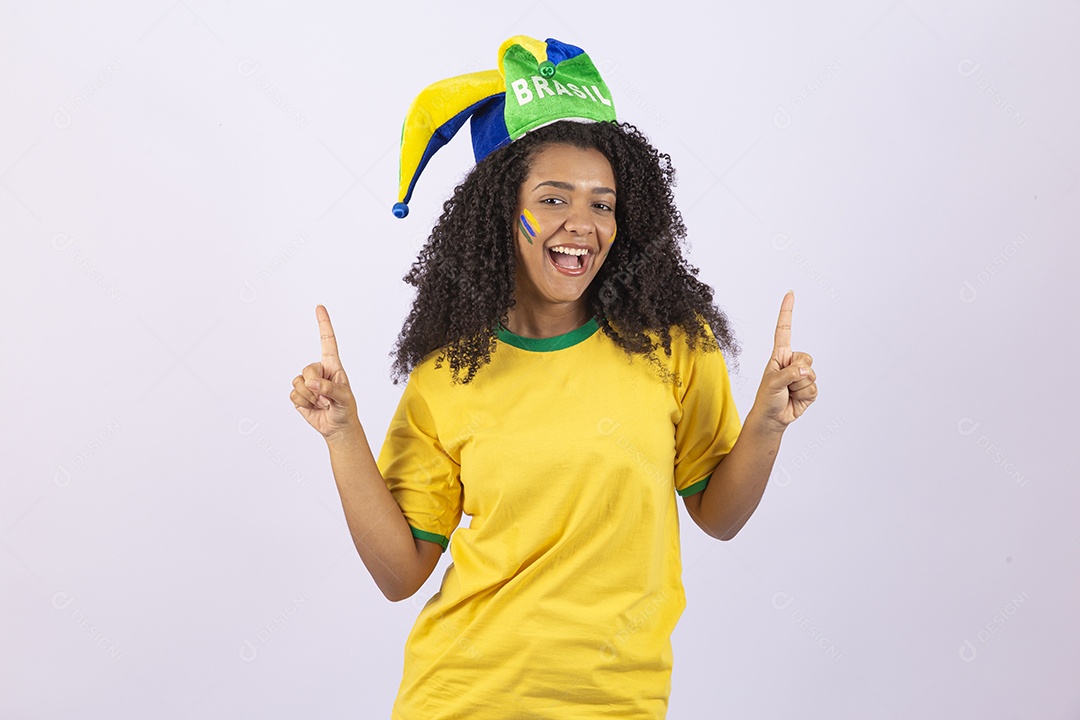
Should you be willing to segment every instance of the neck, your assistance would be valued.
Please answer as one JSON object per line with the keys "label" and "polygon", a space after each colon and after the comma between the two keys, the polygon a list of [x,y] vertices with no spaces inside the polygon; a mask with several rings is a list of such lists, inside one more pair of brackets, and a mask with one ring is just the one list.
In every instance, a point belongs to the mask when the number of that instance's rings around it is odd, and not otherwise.
{"label": "neck", "polygon": [[587,304],[582,300],[572,303],[562,303],[537,307],[519,303],[510,309],[505,327],[511,332],[520,336],[532,338],[551,338],[568,333],[584,325],[589,319]]}

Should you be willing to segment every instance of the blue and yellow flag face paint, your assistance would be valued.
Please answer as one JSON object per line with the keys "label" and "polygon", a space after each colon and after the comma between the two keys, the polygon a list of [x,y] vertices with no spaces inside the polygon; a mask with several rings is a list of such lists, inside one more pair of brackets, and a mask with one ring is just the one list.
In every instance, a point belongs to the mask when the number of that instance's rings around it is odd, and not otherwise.
{"label": "blue and yellow flag face paint", "polygon": [[541,230],[540,226],[534,215],[526,208],[519,218],[519,226],[526,240],[531,244],[533,244],[532,240]]}

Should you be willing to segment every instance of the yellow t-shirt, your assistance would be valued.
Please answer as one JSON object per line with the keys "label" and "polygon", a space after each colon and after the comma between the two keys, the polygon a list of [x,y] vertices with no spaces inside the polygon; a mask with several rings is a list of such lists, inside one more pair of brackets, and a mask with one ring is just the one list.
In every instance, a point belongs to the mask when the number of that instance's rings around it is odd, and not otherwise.
{"label": "yellow t-shirt", "polygon": [[[434,368],[434,353],[412,371],[378,459],[379,468],[416,537],[449,546],[452,560],[439,590],[423,607],[406,643],[403,677],[392,713],[393,720],[505,719],[509,718],[657,720],[666,716],[672,667],[671,634],[685,607],[676,497],[703,491],[716,465],[732,449],[741,429],[722,352],[688,351],[682,331],[673,330],[672,357],[659,356],[681,381],[667,385],[642,356],[630,357],[591,321],[577,330],[551,339],[527,339],[500,328],[496,351],[470,384],[452,384],[448,367]],[[463,513],[471,517],[467,527],[457,528]]]}

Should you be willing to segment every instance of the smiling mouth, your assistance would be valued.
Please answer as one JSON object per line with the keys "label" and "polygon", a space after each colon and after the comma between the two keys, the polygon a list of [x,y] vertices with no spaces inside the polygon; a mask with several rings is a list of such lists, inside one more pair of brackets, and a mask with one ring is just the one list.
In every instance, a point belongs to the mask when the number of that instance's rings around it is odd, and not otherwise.
{"label": "smiling mouth", "polygon": [[591,252],[584,248],[580,249],[575,249],[567,248],[566,251],[560,251],[550,247],[547,251],[550,261],[555,268],[563,274],[572,275],[581,275],[586,271],[588,264],[588,258]]}

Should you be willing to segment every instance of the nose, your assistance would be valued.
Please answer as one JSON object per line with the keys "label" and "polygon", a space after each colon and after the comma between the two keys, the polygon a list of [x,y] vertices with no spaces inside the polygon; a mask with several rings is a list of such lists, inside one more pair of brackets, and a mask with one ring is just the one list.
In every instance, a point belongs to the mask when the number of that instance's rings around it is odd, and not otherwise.
{"label": "nose", "polygon": [[565,219],[564,224],[565,229],[572,234],[579,236],[584,236],[592,232],[594,228],[589,206],[575,203],[570,206]]}

